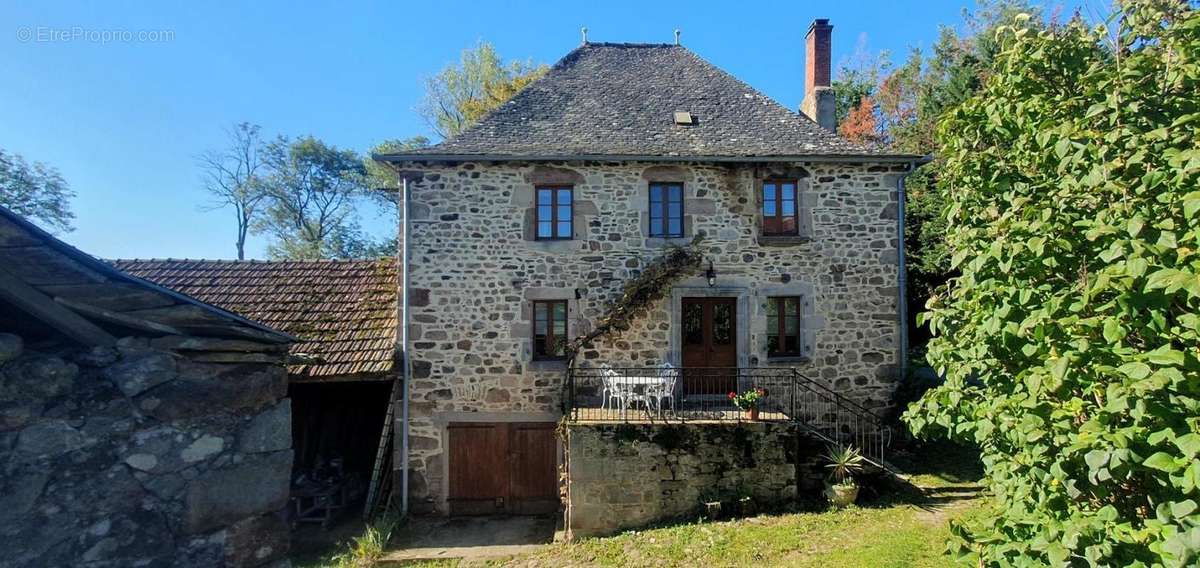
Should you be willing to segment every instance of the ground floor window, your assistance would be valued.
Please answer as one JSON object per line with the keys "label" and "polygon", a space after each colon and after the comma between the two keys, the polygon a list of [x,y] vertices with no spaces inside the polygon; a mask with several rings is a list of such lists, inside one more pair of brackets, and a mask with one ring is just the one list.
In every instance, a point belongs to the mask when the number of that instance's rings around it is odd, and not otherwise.
{"label": "ground floor window", "polygon": [[534,346],[533,355],[535,360],[545,360],[564,359],[566,354],[565,349],[567,337],[567,301],[563,300],[533,301],[534,337]]}
{"label": "ground floor window", "polygon": [[800,296],[788,296],[768,298],[767,317],[768,356],[777,357],[797,356],[801,355],[800,326],[801,319],[800,304]]}

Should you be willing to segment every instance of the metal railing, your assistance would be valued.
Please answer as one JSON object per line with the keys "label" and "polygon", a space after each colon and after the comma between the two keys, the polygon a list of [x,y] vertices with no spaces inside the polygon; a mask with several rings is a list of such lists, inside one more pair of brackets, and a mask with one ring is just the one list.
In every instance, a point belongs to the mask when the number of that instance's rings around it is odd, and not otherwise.
{"label": "metal railing", "polygon": [[[565,413],[569,420],[582,422],[663,422],[738,421],[756,420],[793,422],[830,445],[852,445],[877,466],[887,468],[883,455],[891,440],[891,430],[874,412],[817,381],[813,380],[790,368],[749,368],[589,367],[568,370],[565,385]],[[755,412],[739,408],[732,398],[750,392],[762,393]]]}

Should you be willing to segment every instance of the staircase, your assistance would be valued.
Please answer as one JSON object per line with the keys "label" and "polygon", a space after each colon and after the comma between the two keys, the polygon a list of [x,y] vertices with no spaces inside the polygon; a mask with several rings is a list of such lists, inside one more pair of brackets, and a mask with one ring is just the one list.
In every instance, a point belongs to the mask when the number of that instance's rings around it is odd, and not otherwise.
{"label": "staircase", "polygon": [[789,407],[781,410],[807,432],[827,444],[841,446],[849,445],[857,449],[868,463],[886,472],[897,475],[901,472],[885,460],[885,451],[891,445],[892,431],[874,412],[822,384],[792,369],[790,400],[778,402]]}

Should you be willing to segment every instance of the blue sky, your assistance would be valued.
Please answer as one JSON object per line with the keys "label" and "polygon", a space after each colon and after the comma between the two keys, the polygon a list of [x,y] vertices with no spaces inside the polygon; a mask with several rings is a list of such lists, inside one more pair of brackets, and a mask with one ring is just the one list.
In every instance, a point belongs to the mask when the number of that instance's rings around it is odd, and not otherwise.
{"label": "blue sky", "polygon": [[[282,2],[4,2],[0,12],[0,148],[57,167],[75,191],[76,230],[64,238],[87,252],[104,257],[233,258],[234,221],[230,210],[205,211],[196,154],[222,145],[226,128],[239,121],[260,123],[267,134],[313,135],[335,145],[363,152],[380,140],[430,133],[414,110],[422,95],[422,80],[458,58],[460,51],[482,39],[493,43],[502,56],[551,63],[579,44],[579,27],[587,25],[591,41],[670,42],[674,28],[682,29],[682,44],[789,107],[796,108],[802,96],[804,34],[812,18],[830,18],[834,28],[834,67],[865,37],[871,49],[903,55],[910,46],[926,48],[935,40],[939,23],[959,24],[965,0],[927,0],[908,8],[889,1],[825,2],[658,2],[632,1],[463,3],[441,0],[434,2],[346,2],[317,4]],[[100,33],[113,30],[158,33],[160,41],[100,41]],[[379,235],[395,221],[365,211],[364,224]],[[263,257],[266,239],[252,236],[247,255]]]}

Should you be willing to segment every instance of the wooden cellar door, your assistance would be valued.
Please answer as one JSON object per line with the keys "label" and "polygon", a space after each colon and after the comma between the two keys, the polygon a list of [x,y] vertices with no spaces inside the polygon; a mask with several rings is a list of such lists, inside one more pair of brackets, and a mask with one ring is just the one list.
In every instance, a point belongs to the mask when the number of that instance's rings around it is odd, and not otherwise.
{"label": "wooden cellar door", "polygon": [[553,423],[453,423],[448,426],[449,470],[449,506],[451,515],[534,514],[550,513],[558,510],[557,449]]}

